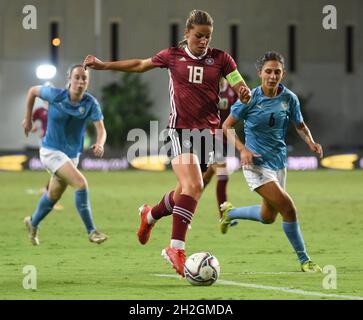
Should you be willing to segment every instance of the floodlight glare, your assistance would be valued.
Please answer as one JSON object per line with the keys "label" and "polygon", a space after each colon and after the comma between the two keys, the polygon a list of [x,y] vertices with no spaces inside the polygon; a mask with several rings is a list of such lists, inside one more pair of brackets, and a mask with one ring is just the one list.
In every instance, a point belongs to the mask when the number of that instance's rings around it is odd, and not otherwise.
{"label": "floodlight glare", "polygon": [[56,67],[52,65],[41,65],[37,67],[36,71],[36,75],[38,79],[52,79],[56,74]]}
{"label": "floodlight glare", "polygon": [[54,38],[52,41],[52,45],[56,47],[59,46],[60,46],[61,42],[62,41],[58,38]]}

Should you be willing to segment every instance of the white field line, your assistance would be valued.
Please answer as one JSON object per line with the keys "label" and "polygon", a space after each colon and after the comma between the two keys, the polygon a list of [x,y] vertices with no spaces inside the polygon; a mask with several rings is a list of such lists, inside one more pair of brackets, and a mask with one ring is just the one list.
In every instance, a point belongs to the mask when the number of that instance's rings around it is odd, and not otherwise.
{"label": "white field line", "polygon": [[[301,271],[297,271],[293,272],[241,272],[237,274],[244,275],[282,275],[295,274],[293,275],[301,274]],[[226,274],[228,273],[223,273]]]}
{"label": "white field line", "polygon": [[[218,284],[234,286],[245,287],[257,289],[285,292],[295,294],[309,296],[325,297],[330,298],[335,298],[355,300],[363,300],[363,297],[359,296],[332,294],[324,293],[322,292],[306,291],[298,289],[293,289],[285,287],[279,287],[263,285],[259,285],[250,283],[243,283],[235,281],[223,280],[218,280],[217,283]],[[154,276],[162,277],[179,278],[180,280],[180,276],[167,274],[154,274]]]}

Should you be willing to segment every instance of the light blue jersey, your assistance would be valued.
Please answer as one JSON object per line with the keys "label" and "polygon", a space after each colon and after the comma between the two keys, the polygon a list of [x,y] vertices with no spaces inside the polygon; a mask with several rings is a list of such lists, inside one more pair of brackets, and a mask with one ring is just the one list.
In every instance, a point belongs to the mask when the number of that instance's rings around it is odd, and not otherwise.
{"label": "light blue jersey", "polygon": [[43,86],[40,89],[40,98],[49,102],[48,113],[48,121],[46,134],[42,141],[42,146],[49,149],[63,151],[69,158],[75,158],[82,152],[84,136],[87,120],[96,121],[104,120],[99,103],[94,97],[87,93],[83,95],[82,100],[75,105],[71,103],[68,90]]}
{"label": "light blue jersey", "polygon": [[247,148],[253,152],[261,155],[261,157],[252,158],[255,165],[275,170],[284,169],[287,165],[287,153],[285,139],[288,123],[290,120],[295,124],[299,124],[303,122],[303,118],[301,113],[299,100],[295,94],[281,84],[279,88],[280,93],[274,97],[268,97],[263,94],[261,86],[253,89],[251,93],[252,98],[248,104],[243,104],[239,99],[231,108],[231,115],[237,120],[244,120],[245,144]]}

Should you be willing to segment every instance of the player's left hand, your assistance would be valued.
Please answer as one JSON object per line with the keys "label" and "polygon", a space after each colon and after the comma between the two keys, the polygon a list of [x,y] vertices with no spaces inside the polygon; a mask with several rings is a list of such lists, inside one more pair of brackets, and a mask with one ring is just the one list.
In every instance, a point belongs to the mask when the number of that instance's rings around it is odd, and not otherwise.
{"label": "player's left hand", "polygon": [[241,102],[245,104],[249,103],[249,102],[251,98],[251,93],[250,89],[246,86],[241,86],[239,93],[239,98]]}
{"label": "player's left hand", "polygon": [[318,143],[313,143],[309,145],[310,149],[314,152],[318,154],[320,158],[323,158],[323,151],[322,146]]}
{"label": "player's left hand", "polygon": [[100,158],[102,157],[104,153],[104,149],[103,145],[99,144],[93,144],[91,147],[91,148],[93,151],[93,152],[96,157],[100,157]]}

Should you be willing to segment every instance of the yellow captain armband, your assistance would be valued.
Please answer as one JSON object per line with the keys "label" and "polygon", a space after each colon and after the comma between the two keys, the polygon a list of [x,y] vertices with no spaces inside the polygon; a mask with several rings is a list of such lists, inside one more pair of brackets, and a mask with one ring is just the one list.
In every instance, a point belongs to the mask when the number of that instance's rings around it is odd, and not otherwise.
{"label": "yellow captain armband", "polygon": [[237,69],[235,70],[226,76],[226,78],[228,82],[232,87],[234,86],[241,81],[243,81],[244,80],[238,70]]}

